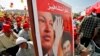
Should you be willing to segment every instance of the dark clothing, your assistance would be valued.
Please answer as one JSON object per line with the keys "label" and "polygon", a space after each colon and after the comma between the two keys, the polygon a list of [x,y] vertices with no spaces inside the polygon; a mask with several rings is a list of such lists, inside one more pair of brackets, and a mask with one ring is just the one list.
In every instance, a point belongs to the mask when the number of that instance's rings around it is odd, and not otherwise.
{"label": "dark clothing", "polygon": [[82,37],[81,40],[81,44],[84,44],[85,47],[87,47],[91,40],[90,38]]}
{"label": "dark clothing", "polygon": [[14,29],[14,32],[18,34],[19,32],[22,28],[16,28],[18,29]]}
{"label": "dark clothing", "polygon": [[94,39],[93,39],[97,46],[100,47],[100,26],[98,29],[97,27],[95,33],[96,31],[96,35],[94,37]]}
{"label": "dark clothing", "polygon": [[3,26],[3,22],[0,22],[0,31],[1,31]]}
{"label": "dark clothing", "polygon": [[19,46],[17,44],[16,46],[9,48],[8,49],[1,52],[0,55],[1,56],[5,55],[6,56],[11,56],[9,55],[14,56],[16,56],[17,51],[18,53]]}
{"label": "dark clothing", "polygon": [[18,53],[19,46],[17,45],[14,47],[10,48],[6,50],[6,52],[13,56],[16,56],[17,51]]}
{"label": "dark clothing", "polygon": [[94,38],[93,39],[97,46],[100,47],[100,18],[98,16],[97,21],[97,27],[95,29]]}
{"label": "dark clothing", "polygon": [[88,16],[89,17],[85,17],[85,18],[81,25],[80,32],[84,33],[83,34],[83,37],[90,38],[92,37],[94,30],[94,29],[96,26],[96,17]]}
{"label": "dark clothing", "polygon": [[97,22],[97,17],[90,15],[92,16],[88,16],[84,18],[84,20],[81,25],[79,33],[83,33],[83,35],[81,39],[81,44],[82,44],[86,47],[87,47],[94,33],[94,30],[96,26],[97,28],[97,24],[96,20]]}
{"label": "dark clothing", "polygon": [[97,18],[96,25],[96,27],[100,27],[100,18]]}

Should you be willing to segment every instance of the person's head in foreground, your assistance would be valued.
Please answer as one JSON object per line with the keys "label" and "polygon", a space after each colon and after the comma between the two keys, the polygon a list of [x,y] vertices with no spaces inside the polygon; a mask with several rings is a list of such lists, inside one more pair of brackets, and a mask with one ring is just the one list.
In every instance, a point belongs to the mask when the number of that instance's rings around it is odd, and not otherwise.
{"label": "person's head in foreground", "polygon": [[16,44],[19,45],[20,48],[28,48],[27,40],[22,37],[20,37],[16,40]]}

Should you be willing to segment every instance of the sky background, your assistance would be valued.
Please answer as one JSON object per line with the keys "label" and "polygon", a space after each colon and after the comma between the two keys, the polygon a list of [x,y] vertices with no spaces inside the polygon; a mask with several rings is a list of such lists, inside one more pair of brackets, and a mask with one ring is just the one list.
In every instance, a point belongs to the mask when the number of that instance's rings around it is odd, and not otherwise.
{"label": "sky background", "polygon": [[[0,0],[0,6],[1,4],[4,8],[5,6],[5,10],[10,9],[20,9],[23,10],[25,6],[26,8],[27,4],[27,0],[23,0],[23,4],[21,1],[22,0]],[[13,3],[13,7],[11,8],[10,5],[12,3]]]}
{"label": "sky background", "polygon": [[[94,4],[98,1],[100,1],[100,0],[61,0],[68,4],[72,6],[72,12],[76,12],[77,13],[83,11],[88,7]],[[27,3],[26,0],[22,0],[25,2],[21,3],[21,0],[0,0],[0,6],[1,4],[4,8],[5,6],[5,10],[8,9],[19,9],[23,10],[26,5],[27,7]],[[13,1],[13,8],[10,8],[10,3],[12,3]]]}
{"label": "sky background", "polygon": [[100,1],[100,0],[61,0],[72,6],[72,12],[76,12],[77,13],[83,11],[88,7],[94,4],[98,1]]}

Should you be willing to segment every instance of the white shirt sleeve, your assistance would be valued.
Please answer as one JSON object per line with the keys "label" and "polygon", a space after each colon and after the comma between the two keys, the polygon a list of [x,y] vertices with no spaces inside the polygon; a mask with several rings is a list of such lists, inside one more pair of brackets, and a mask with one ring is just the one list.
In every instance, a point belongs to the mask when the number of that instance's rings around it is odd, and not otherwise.
{"label": "white shirt sleeve", "polygon": [[18,34],[19,37],[23,37],[23,30],[21,30]]}

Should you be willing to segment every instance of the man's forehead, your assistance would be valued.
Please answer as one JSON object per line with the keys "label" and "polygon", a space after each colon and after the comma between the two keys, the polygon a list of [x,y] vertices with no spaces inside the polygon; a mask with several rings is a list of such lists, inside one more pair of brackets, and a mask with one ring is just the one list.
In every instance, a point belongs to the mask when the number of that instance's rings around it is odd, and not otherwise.
{"label": "man's forehead", "polygon": [[39,19],[41,17],[46,20],[48,19],[49,20],[53,21],[53,17],[49,15],[48,16],[44,15],[39,15]]}
{"label": "man's forehead", "polygon": [[52,17],[52,14],[49,12],[41,12],[38,14],[45,16],[46,16],[49,17],[47,16]]}

